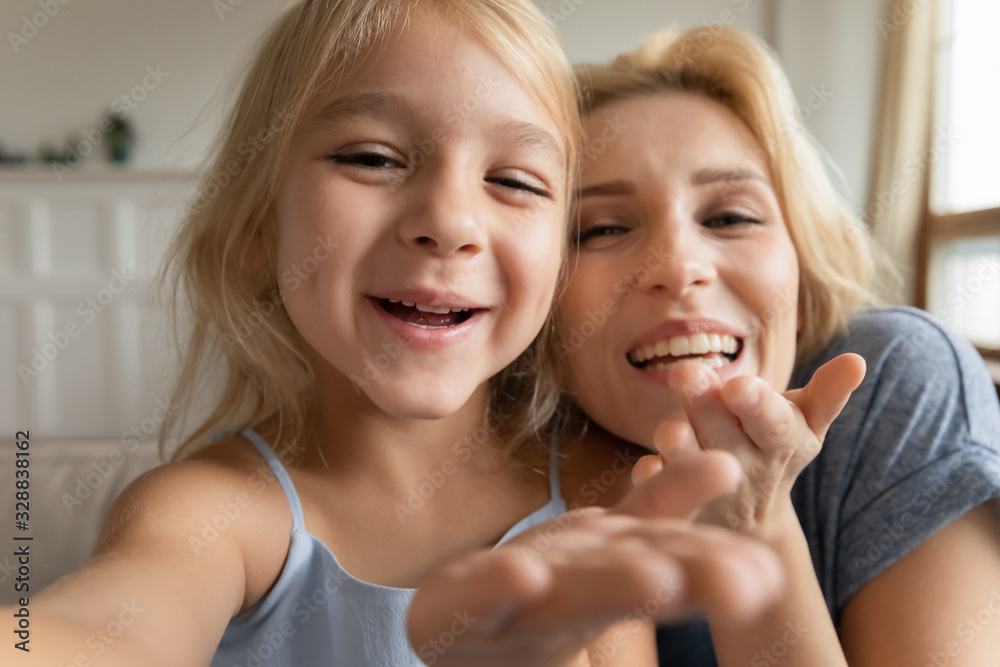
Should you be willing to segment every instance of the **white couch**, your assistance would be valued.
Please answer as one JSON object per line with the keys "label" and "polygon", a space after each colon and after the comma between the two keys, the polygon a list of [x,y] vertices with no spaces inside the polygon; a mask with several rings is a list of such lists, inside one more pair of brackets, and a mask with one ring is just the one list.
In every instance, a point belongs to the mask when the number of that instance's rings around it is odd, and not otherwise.
{"label": "white couch", "polygon": [[[147,442],[110,440],[30,440],[30,491],[28,531],[17,530],[15,514],[15,441],[6,438],[0,442],[0,588],[0,604],[12,604],[20,594],[15,589],[18,565],[14,552],[17,546],[30,545],[30,594],[35,595],[55,580],[79,566],[91,554],[104,519],[114,500],[129,483],[143,472],[159,464],[155,439]],[[31,541],[13,541],[15,535],[33,537]]]}

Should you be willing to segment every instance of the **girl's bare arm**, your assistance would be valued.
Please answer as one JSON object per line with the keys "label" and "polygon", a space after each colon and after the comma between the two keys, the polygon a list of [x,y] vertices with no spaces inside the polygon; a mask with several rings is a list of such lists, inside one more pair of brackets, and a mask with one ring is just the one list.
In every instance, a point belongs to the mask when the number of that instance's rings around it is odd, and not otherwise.
{"label": "girl's bare arm", "polygon": [[[0,663],[11,665],[88,665],[127,666],[208,665],[228,622],[244,603],[245,575],[243,541],[253,528],[252,506],[240,507],[236,496],[245,490],[245,474],[207,461],[188,461],[153,469],[134,481],[117,499],[106,520],[94,555],[80,568],[29,599],[30,653],[16,648],[13,641],[5,641],[0,649]],[[233,506],[241,510],[226,531],[206,531],[219,514],[234,513]],[[0,615],[9,622],[20,607],[5,607]]]}

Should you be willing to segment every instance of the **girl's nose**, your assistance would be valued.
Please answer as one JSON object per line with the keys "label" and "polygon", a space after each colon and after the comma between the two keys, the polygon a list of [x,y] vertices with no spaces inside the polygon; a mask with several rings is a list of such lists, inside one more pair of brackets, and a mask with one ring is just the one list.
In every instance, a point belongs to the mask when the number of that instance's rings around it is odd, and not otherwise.
{"label": "girl's nose", "polygon": [[413,185],[415,195],[407,200],[411,208],[401,212],[401,220],[398,230],[400,240],[408,246],[421,248],[439,257],[446,257],[456,253],[472,256],[482,251],[486,243],[486,231],[483,225],[486,210],[482,188],[461,169],[450,168],[446,169],[427,170]]}

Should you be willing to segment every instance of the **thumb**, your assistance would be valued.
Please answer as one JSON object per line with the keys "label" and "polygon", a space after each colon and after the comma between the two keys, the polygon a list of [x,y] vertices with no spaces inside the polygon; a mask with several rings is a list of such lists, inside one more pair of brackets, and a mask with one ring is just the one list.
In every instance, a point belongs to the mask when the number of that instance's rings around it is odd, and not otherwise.
{"label": "thumb", "polygon": [[820,439],[824,438],[828,429],[846,404],[851,394],[862,383],[866,370],[866,362],[860,355],[847,353],[838,356],[826,363],[817,370],[806,386],[800,389],[785,392],[784,396],[798,407],[810,428]]}

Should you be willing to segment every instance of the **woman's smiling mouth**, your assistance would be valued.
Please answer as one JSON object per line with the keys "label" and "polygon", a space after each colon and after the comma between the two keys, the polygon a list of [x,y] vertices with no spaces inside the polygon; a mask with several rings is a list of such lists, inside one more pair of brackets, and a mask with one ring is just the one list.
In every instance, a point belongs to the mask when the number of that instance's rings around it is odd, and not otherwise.
{"label": "woman's smiling mouth", "polygon": [[737,359],[743,347],[742,339],[725,334],[711,333],[697,333],[689,335],[680,335],[662,339],[656,342],[633,349],[627,353],[628,363],[639,369],[652,372],[662,372],[672,368],[681,361],[689,359],[700,361],[711,368],[720,368],[728,365]]}

